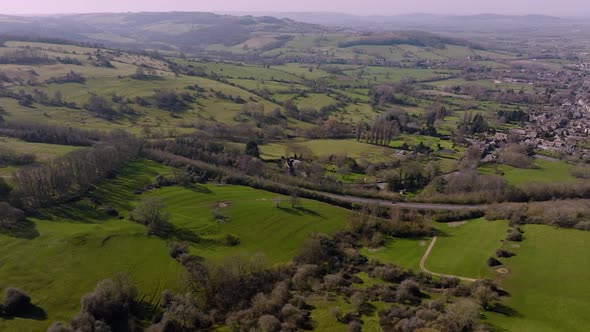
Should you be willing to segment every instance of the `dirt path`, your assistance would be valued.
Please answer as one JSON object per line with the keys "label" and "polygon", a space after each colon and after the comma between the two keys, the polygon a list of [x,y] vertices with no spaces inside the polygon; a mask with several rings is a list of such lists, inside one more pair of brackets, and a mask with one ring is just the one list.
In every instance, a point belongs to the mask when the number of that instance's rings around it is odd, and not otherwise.
{"label": "dirt path", "polygon": [[420,262],[420,267],[422,271],[430,274],[433,275],[441,277],[453,278],[457,278],[463,281],[472,282],[478,281],[477,280],[477,279],[458,276],[446,274],[442,274],[429,271],[425,266],[425,263],[432,250],[437,239],[437,236],[434,236],[430,244],[422,258]]}

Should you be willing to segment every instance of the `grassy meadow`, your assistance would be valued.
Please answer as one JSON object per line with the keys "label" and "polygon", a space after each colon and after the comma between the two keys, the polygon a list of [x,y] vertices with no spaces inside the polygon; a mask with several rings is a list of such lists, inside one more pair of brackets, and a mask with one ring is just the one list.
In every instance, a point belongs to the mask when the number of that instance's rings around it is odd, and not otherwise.
{"label": "grassy meadow", "polygon": [[501,240],[505,239],[507,228],[507,222],[503,221],[488,221],[482,218],[464,222],[437,224],[437,228],[439,232],[438,238],[425,264],[428,269],[433,272],[473,278],[495,278],[495,273],[486,264],[487,258],[495,255],[495,250],[501,246]]}
{"label": "grassy meadow", "polygon": [[[511,184],[516,185],[533,182],[542,182],[546,183],[555,182],[575,182],[576,178],[571,175],[572,165],[562,161],[540,160],[536,160],[533,168],[526,169],[513,167],[505,165],[499,165],[496,167],[497,171],[502,172],[505,179]],[[479,169],[482,174],[496,174],[496,171],[492,165],[485,165],[479,168]]]}
{"label": "grassy meadow", "polygon": [[500,330],[529,332],[536,331],[556,332],[561,331],[586,331],[590,323],[587,304],[590,299],[590,290],[586,283],[590,278],[590,259],[587,254],[587,247],[590,242],[590,233],[583,231],[567,229],[560,229],[542,225],[527,225],[523,227],[525,233],[523,242],[516,245],[508,244],[507,247],[517,255],[503,261],[510,272],[503,280],[501,284],[511,295],[503,302],[515,312],[510,316],[499,314],[486,313],[487,320]]}
{"label": "grassy meadow", "polygon": [[431,238],[414,239],[415,238],[387,238],[383,247],[373,249],[365,248],[361,249],[361,253],[368,258],[376,260],[385,263],[399,265],[416,272],[420,271],[420,261],[426,251],[431,240]]}

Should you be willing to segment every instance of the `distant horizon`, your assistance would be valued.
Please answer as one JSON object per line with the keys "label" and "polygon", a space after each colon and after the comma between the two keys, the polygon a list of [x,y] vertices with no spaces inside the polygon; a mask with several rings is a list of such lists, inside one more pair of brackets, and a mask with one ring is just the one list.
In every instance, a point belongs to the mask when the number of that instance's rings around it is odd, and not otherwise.
{"label": "distant horizon", "polygon": [[541,15],[561,17],[578,17],[590,15],[590,6],[586,0],[497,0],[493,2],[486,2],[466,0],[448,0],[443,3],[437,0],[366,0],[361,2],[348,0],[334,1],[300,0],[295,2],[288,0],[225,0],[221,2],[214,2],[202,0],[155,0],[151,1],[137,0],[103,0],[99,2],[94,2],[62,0],[22,0],[4,4],[0,14],[33,16],[44,15],[103,13],[149,12],[212,12],[216,13],[231,12],[253,13],[260,12],[285,13],[332,13],[361,16],[393,16],[417,14],[444,15],[476,15],[483,14],[506,15]]}
{"label": "distant horizon", "polygon": [[124,11],[93,11],[42,13],[0,13],[0,16],[21,16],[25,17],[46,16],[74,15],[93,14],[121,14],[130,13],[134,14],[141,13],[211,13],[221,15],[248,16],[260,16],[258,15],[270,16],[284,14],[325,14],[349,16],[360,17],[392,17],[403,16],[426,15],[445,17],[462,16],[482,16],[486,15],[505,16],[523,17],[530,16],[553,17],[558,18],[586,18],[590,17],[590,12],[584,12],[576,14],[564,15],[529,13],[513,13],[515,14],[492,12],[464,13],[445,13],[423,12],[414,12],[386,14],[363,14],[332,11],[264,11],[237,11],[229,10],[225,11],[209,10],[128,10]]}

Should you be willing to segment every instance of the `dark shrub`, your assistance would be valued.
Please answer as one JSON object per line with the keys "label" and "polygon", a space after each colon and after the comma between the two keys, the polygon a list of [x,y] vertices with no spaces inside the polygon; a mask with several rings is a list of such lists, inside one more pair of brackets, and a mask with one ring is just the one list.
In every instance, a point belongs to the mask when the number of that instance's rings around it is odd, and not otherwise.
{"label": "dark shrub", "polygon": [[487,265],[491,267],[496,266],[502,265],[502,264],[498,259],[491,257],[487,259]]}
{"label": "dark shrub", "polygon": [[361,332],[362,330],[362,324],[357,321],[353,321],[349,323],[347,328],[347,332]]}
{"label": "dark shrub", "polygon": [[122,324],[126,324],[130,314],[131,307],[134,302],[136,291],[125,275],[119,274],[116,278],[100,281],[93,292],[85,295],[82,299],[82,313],[87,313],[97,320],[101,320],[112,326],[118,326]]}
{"label": "dark shrub", "polygon": [[258,322],[260,329],[264,332],[271,332],[280,331],[281,327],[281,321],[273,315],[267,315],[269,314],[261,316]]}
{"label": "dark shrub", "polygon": [[519,242],[522,241],[523,237],[521,232],[515,229],[516,230],[512,230],[508,235],[506,239],[509,241]]}
{"label": "dark shrub", "polygon": [[15,227],[18,222],[25,220],[25,215],[23,211],[19,209],[13,207],[9,204],[4,202],[0,202],[0,228],[9,229]]}
{"label": "dark shrub", "polygon": [[229,234],[227,234],[223,240],[223,242],[226,246],[230,246],[231,247],[236,246],[240,244],[240,239],[236,236]]}
{"label": "dark shrub", "polygon": [[404,303],[408,302],[414,304],[420,303],[420,298],[422,294],[419,287],[418,283],[409,279],[405,279],[407,280],[402,281],[398,288],[396,293],[397,299],[400,303]]}
{"label": "dark shrub", "polygon": [[189,248],[187,243],[172,242],[168,244],[168,245],[170,256],[175,259],[179,258],[182,254],[186,254],[189,252]]}
{"label": "dark shrub", "polygon": [[497,249],[496,252],[496,256],[502,258],[507,258],[515,256],[515,253],[504,249]]}

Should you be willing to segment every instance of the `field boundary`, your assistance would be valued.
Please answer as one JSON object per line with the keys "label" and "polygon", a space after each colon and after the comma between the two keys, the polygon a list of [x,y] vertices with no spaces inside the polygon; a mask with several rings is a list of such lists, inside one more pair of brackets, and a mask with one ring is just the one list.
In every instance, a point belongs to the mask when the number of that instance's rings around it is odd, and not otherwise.
{"label": "field boundary", "polygon": [[436,242],[438,236],[434,236],[431,241],[429,246],[423,256],[420,262],[420,267],[423,272],[436,276],[442,277],[453,278],[457,278],[463,281],[471,282],[475,282],[479,279],[470,278],[447,274],[436,273],[429,270],[425,267],[425,263],[429,256]]}

